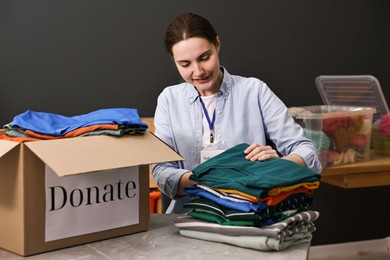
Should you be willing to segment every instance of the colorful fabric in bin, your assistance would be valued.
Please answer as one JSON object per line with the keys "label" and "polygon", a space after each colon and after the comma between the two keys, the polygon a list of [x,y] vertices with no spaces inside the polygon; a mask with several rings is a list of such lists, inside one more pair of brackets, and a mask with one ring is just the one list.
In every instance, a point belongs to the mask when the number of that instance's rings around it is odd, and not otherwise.
{"label": "colorful fabric in bin", "polygon": [[328,136],[328,135],[321,131],[316,131],[305,128],[303,128],[305,135],[305,136],[311,140],[317,149],[318,150],[320,151],[329,149],[331,142]]}
{"label": "colorful fabric in bin", "polygon": [[382,115],[380,119],[380,121],[378,127],[378,132],[383,135],[385,136],[390,135],[390,113],[384,115]]}
{"label": "colorful fabric in bin", "polygon": [[364,123],[363,116],[359,115],[357,116],[347,116],[331,118],[327,118],[323,120],[323,131],[328,135],[332,137],[333,142],[336,151],[341,152],[349,145],[352,143],[355,146],[364,146],[367,141],[363,138],[368,135],[359,134],[359,132],[362,127]]}
{"label": "colorful fabric in bin", "polygon": [[116,124],[139,129],[140,132],[147,130],[148,126],[142,122],[138,114],[138,110],[131,108],[110,108],[108,109],[101,109],[89,113],[71,117],[69,117],[57,114],[44,112],[37,112],[29,110],[15,117],[11,124],[12,127],[19,128],[26,130],[30,130],[38,134],[57,136],[62,136],[72,131],[81,127],[85,127],[100,124]]}
{"label": "colorful fabric in bin", "polygon": [[372,138],[371,142],[375,152],[375,154],[380,155],[389,156],[390,154],[390,113],[387,114],[383,115],[382,114],[381,118],[374,122],[372,130]]}

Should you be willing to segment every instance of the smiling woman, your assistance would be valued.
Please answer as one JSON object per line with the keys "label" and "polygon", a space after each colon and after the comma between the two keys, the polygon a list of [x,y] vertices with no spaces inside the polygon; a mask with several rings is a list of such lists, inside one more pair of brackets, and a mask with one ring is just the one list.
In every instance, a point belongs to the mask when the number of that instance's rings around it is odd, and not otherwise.
{"label": "smiling woman", "polygon": [[[170,54],[164,53],[162,37],[169,23],[175,15],[186,10],[197,12],[211,21],[221,40],[220,61],[226,70],[235,74],[263,79],[287,106],[321,105],[322,100],[314,84],[314,78],[325,73],[333,75],[355,75],[361,73],[375,75],[383,86],[390,86],[390,44],[386,37],[390,20],[388,13],[388,1],[349,0],[343,1],[292,1],[288,0],[274,1],[263,0],[255,1],[215,1],[205,0],[191,1],[173,0],[169,2],[157,0],[143,1],[62,1],[41,0],[37,1],[0,1],[0,89],[0,128],[12,121],[13,116],[29,109],[40,111],[49,111],[65,115],[75,115],[106,107],[137,107],[142,117],[154,117],[157,98],[163,88],[181,80]],[[325,244],[384,237],[389,236],[389,207],[380,207],[371,199],[390,197],[390,186],[352,189],[342,189],[322,182],[317,194],[315,206],[324,216],[317,221],[317,229],[312,244]],[[182,128],[180,132],[169,127],[170,120],[166,119],[166,127],[159,130],[172,129],[172,136],[181,140],[176,147],[187,141],[190,152],[197,153],[198,149],[194,144],[195,135],[185,133],[198,125],[194,115],[187,110],[188,120],[177,121],[174,115],[172,119],[175,129]],[[238,121],[225,109],[217,110],[215,122],[216,141],[224,137],[219,125],[222,117],[232,119],[226,127],[232,129],[242,128],[248,132],[260,127],[253,122],[244,122],[247,114],[241,114],[242,121]],[[361,218],[350,218],[361,214],[361,204],[365,207],[365,219],[376,219],[363,227]],[[188,110],[184,100],[177,109],[171,102],[171,109]],[[390,88],[384,87],[382,93],[390,101]],[[184,99],[181,95],[174,93],[173,99]],[[244,104],[234,103],[233,111]],[[255,113],[256,104],[250,104],[253,110],[248,113]],[[207,33],[203,27],[200,33]],[[185,99],[189,103],[192,96]],[[208,131],[208,124],[203,128]],[[211,107],[210,120],[213,112]]]}
{"label": "smiling woman", "polygon": [[215,45],[204,38],[196,37],[191,38],[179,42],[172,47],[173,58],[177,68],[182,78],[189,83],[195,86],[201,96],[207,96],[215,94],[219,91],[223,76],[220,66],[218,55],[220,47],[220,42],[218,37]]}
{"label": "smiling woman", "polygon": [[[165,88],[158,98],[157,106],[154,119],[156,135],[186,159],[182,162],[156,164],[153,169],[153,176],[161,191],[173,200],[166,213],[182,213],[188,211],[182,207],[185,202],[189,200],[184,190],[186,186],[197,183],[190,178],[194,168],[203,162],[202,158],[211,158],[227,149],[242,143],[250,143],[243,152],[247,161],[262,161],[274,158],[279,158],[279,153],[286,159],[320,173],[322,169],[312,142],[305,137],[302,128],[294,122],[283,102],[275,95],[265,83],[258,79],[231,75],[224,67],[220,65],[219,54],[221,47],[221,39],[207,19],[192,13],[184,13],[175,17],[166,30],[165,39],[165,45],[176,66],[179,74],[186,82]],[[268,139],[274,143],[276,149],[266,144]]]}

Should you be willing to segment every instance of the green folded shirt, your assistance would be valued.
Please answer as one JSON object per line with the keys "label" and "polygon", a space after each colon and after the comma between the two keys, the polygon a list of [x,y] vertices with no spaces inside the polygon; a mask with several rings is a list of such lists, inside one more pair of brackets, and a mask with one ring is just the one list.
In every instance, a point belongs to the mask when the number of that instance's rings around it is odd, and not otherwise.
{"label": "green folded shirt", "polygon": [[278,187],[290,186],[296,184],[306,182],[314,182],[320,180],[320,175],[313,171],[303,166],[297,164],[291,161],[279,158],[274,158],[263,161],[252,161],[245,159],[244,151],[249,145],[244,143],[233,147],[216,156],[209,159],[192,170],[193,174],[190,177],[190,179],[197,182],[211,187],[217,189],[230,189],[240,191],[258,198],[266,198],[269,190]]}

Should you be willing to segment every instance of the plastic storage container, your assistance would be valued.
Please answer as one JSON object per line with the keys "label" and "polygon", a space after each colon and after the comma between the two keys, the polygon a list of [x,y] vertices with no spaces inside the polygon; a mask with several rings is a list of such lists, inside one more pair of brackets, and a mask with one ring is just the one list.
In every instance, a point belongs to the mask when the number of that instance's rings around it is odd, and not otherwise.
{"label": "plastic storage container", "polygon": [[384,115],[389,114],[389,110],[387,102],[383,94],[379,81],[373,75],[323,75],[317,77],[315,81],[318,90],[325,105],[339,105],[365,107],[372,107],[376,109],[376,112],[373,116],[373,123],[371,147],[377,155],[390,155],[390,133],[385,134],[378,127],[381,119]]}
{"label": "plastic storage container", "polygon": [[324,167],[335,165],[339,165],[352,163],[360,161],[367,161],[370,157],[370,145],[373,114],[376,112],[374,108],[365,107],[333,106],[322,105],[320,106],[310,106],[294,108],[290,108],[289,111],[297,123],[303,127],[306,137],[312,140],[318,151],[320,159]]}

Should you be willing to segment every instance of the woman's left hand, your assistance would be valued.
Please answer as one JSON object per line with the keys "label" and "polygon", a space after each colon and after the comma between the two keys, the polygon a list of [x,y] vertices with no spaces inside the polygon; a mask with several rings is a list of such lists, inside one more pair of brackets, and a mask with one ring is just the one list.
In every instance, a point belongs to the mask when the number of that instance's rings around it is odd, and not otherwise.
{"label": "woman's left hand", "polygon": [[257,161],[255,160],[263,161],[272,158],[279,158],[279,156],[276,150],[275,150],[270,146],[264,146],[257,144],[252,144],[246,149],[245,149],[244,153],[247,154],[245,158],[246,159],[252,161]]}

